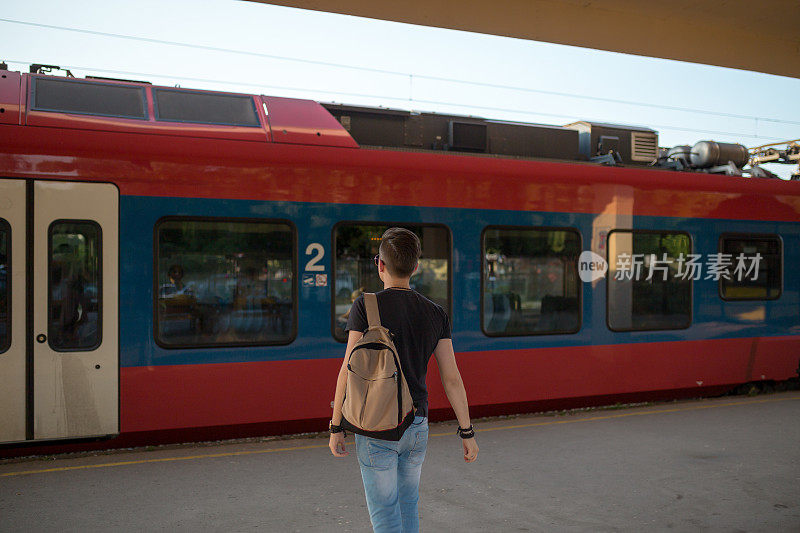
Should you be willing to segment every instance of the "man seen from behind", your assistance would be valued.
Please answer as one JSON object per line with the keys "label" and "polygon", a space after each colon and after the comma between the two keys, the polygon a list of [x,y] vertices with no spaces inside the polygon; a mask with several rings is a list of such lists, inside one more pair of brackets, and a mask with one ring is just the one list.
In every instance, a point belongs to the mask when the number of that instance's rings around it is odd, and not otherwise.
{"label": "man seen from behind", "polygon": [[[355,434],[356,449],[372,525],[375,533],[394,532],[414,533],[419,531],[419,485],[421,470],[427,447],[428,431],[428,397],[426,382],[427,367],[431,354],[435,355],[445,392],[459,422],[459,434],[462,438],[464,460],[469,463],[477,460],[478,448],[471,425],[465,389],[454,355],[449,319],[443,308],[410,288],[410,277],[416,270],[421,253],[421,245],[418,236],[407,229],[394,227],[383,234],[375,261],[384,289],[376,294],[382,324],[393,334],[402,371],[408,383],[415,409],[415,420],[398,441],[388,441]],[[345,355],[337,380],[329,446],[334,456],[343,457],[348,455],[340,426],[347,379],[349,355],[368,326],[363,294],[354,301],[347,323],[348,339]]]}

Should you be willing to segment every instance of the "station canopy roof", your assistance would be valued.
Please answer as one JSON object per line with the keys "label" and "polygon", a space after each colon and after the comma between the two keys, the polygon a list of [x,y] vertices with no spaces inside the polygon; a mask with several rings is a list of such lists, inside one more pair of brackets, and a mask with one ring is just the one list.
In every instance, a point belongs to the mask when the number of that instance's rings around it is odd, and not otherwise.
{"label": "station canopy roof", "polygon": [[264,3],[378,19],[525,39],[748,70],[771,74],[800,78],[800,4],[795,0],[728,0],[717,2],[690,0],[663,0],[656,2],[637,0],[407,0],[403,2],[378,2],[366,0],[250,0]]}

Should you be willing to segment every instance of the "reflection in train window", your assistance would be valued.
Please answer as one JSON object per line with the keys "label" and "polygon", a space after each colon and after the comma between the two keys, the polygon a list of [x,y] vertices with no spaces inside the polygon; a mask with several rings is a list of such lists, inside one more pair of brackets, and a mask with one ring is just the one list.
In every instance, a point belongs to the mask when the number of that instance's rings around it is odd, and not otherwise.
{"label": "reflection in train window", "polygon": [[202,347],[206,346],[286,344],[293,339],[295,327],[294,238],[293,229],[288,223],[274,222],[171,218],[157,223],[156,322],[156,339],[164,347]]}
{"label": "reflection in train window", "polygon": [[417,270],[410,279],[410,287],[444,308],[445,312],[450,313],[450,235],[447,227],[435,225],[347,223],[337,225],[334,232],[335,261],[334,265],[335,273],[333,285],[334,301],[333,326],[335,338],[340,341],[346,341],[345,328],[352,303],[361,292],[374,292],[384,290],[373,259],[378,252],[382,234],[392,226],[404,227],[415,233],[421,239],[422,253]]}
{"label": "reflection in train window", "polygon": [[778,236],[724,235],[720,238],[720,253],[725,254],[723,260],[729,265],[719,279],[719,288],[722,298],[729,300],[763,300],[776,299],[780,296],[782,288],[782,250],[781,241]]}
{"label": "reflection in train window", "polygon": [[581,246],[580,234],[576,230],[560,228],[547,229],[490,227],[484,230],[482,242],[482,329],[489,336],[504,336],[565,333],[577,332],[580,327],[580,300],[577,264]]}
{"label": "reflection in train window", "polygon": [[50,346],[56,351],[68,351],[91,350],[97,348],[101,342],[102,293],[101,272],[101,228],[96,222],[60,220],[52,223],[49,228],[48,333]]}
{"label": "reflection in train window", "polygon": [[11,341],[10,326],[11,317],[10,262],[10,227],[5,220],[0,219],[0,353],[5,352],[10,346]]}
{"label": "reflection in train window", "polygon": [[687,233],[647,231],[628,231],[614,230],[608,236],[607,317],[609,328],[616,331],[676,329],[687,328],[691,323],[691,296],[693,272],[690,237]]}

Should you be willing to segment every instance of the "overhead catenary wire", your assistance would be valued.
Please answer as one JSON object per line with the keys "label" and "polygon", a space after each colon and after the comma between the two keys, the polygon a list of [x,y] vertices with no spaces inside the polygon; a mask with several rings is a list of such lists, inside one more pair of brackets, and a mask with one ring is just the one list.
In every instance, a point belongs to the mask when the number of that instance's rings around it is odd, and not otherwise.
{"label": "overhead catenary wire", "polygon": [[[63,69],[87,71],[98,73],[186,81],[236,87],[251,87],[261,89],[267,88],[288,91],[296,91],[317,94],[321,93],[339,96],[397,101],[399,105],[413,103],[507,113],[512,113],[529,116],[555,118],[563,120],[598,122],[614,122],[603,118],[590,118],[558,113],[551,113],[519,109],[456,103],[449,101],[414,99],[406,97],[379,95],[375,94],[328,90],[324,89],[310,89],[303,87],[233,81],[204,78],[108,69],[98,69],[89,67],[73,65],[58,66]],[[777,141],[782,138],[738,132],[733,132],[692,128],[672,125],[656,124],[649,125],[664,130],[720,135]],[[35,63],[30,61],[6,59],[7,63],[26,65]]]}
{"label": "overhead catenary wire", "polygon": [[768,117],[763,117],[684,107],[657,103],[628,100],[516,86],[411,73],[363,66],[262,53],[254,51],[234,49],[130,35],[24,21],[4,18],[0,18],[0,22],[113,38],[201,50],[243,55],[278,60],[382,74],[468,85],[521,92],[587,100],[692,113],[789,125],[800,125],[800,121],[793,121]]}

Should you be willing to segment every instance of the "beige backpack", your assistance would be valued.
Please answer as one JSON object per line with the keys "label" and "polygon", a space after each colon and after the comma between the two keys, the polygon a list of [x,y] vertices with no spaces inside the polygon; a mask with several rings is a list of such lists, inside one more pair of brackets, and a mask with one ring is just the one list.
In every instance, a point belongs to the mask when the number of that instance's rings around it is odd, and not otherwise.
{"label": "beige backpack", "polygon": [[414,419],[413,403],[407,382],[403,374],[398,355],[390,331],[381,325],[376,295],[372,293],[364,293],[364,300],[369,328],[354,347],[349,356],[347,366],[348,371],[345,395],[342,410],[343,417],[341,425],[345,430],[383,440],[398,441]]}

